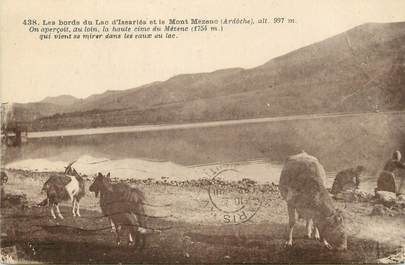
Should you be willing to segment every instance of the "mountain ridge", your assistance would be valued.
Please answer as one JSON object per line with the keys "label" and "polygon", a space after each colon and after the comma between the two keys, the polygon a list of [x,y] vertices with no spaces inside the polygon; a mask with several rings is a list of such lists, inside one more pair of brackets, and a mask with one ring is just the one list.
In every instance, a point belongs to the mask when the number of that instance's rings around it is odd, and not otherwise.
{"label": "mountain ridge", "polygon": [[[224,119],[236,119],[316,113],[376,111],[405,109],[405,66],[403,54],[405,54],[405,21],[395,23],[367,23],[331,37],[274,58],[256,67],[247,69],[239,68],[220,69],[212,72],[175,75],[165,81],[154,82],[130,89],[109,91],[82,99],[56,113],[52,109],[47,117],[36,118],[33,126],[34,130],[51,129],[61,129],[69,121],[71,127],[130,125],[148,123],[162,123],[219,120]],[[80,112],[90,113],[80,121],[69,118]],[[51,125],[50,119],[57,125]]]}
{"label": "mountain ridge", "polygon": [[41,103],[49,103],[57,105],[68,106],[66,105],[71,105],[81,100],[71,95],[66,95],[66,94],[64,95],[55,96],[53,97],[49,96],[38,102]]}

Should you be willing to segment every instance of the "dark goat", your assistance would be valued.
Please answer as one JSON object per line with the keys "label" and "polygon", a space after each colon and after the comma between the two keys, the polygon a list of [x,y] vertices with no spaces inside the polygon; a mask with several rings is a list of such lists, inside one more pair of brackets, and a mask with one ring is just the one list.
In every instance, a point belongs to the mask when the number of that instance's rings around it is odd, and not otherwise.
{"label": "dark goat", "polygon": [[145,242],[145,236],[142,232],[145,222],[145,213],[143,205],[145,200],[144,195],[139,189],[133,188],[124,183],[112,184],[109,173],[105,176],[100,173],[99,172],[89,189],[89,191],[94,192],[96,197],[100,194],[100,206],[104,215],[109,216],[112,226],[115,226],[115,230],[117,237],[117,244],[120,245],[120,237],[119,233],[120,227],[126,228],[129,232],[130,242],[134,236],[136,241],[135,245],[143,249]]}

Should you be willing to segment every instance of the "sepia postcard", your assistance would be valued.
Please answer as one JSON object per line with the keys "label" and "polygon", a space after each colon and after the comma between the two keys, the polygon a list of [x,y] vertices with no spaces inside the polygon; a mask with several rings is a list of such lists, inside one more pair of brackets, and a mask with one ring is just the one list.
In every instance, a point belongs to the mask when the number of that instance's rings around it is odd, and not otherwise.
{"label": "sepia postcard", "polygon": [[1,188],[0,213],[0,264],[210,264],[405,264],[405,0],[170,0],[82,0],[2,0],[0,4]]}

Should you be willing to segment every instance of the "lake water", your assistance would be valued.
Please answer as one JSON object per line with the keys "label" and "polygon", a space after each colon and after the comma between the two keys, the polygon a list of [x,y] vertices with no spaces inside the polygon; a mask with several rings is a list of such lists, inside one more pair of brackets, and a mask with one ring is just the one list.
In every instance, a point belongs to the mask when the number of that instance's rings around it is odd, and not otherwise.
{"label": "lake water", "polygon": [[62,171],[68,162],[76,160],[75,166],[79,172],[87,174],[112,171],[113,176],[121,177],[154,178],[169,177],[175,179],[185,179],[206,177],[208,171],[227,164],[238,169],[244,175],[260,182],[277,182],[283,162],[288,156],[304,150],[308,153],[317,156],[332,178],[336,171],[361,164],[366,166],[370,186],[374,186],[376,175],[394,150],[405,149],[405,117],[403,113],[379,114],[362,115],[264,121],[247,123],[221,124],[205,126],[194,126],[166,129],[145,128],[138,130],[131,129],[126,131],[115,128],[109,128],[101,134],[94,133],[94,129],[74,135],[59,132],[60,136],[50,137],[41,137],[40,133],[32,134],[27,144],[17,148],[9,147],[2,158],[4,167],[44,171]]}

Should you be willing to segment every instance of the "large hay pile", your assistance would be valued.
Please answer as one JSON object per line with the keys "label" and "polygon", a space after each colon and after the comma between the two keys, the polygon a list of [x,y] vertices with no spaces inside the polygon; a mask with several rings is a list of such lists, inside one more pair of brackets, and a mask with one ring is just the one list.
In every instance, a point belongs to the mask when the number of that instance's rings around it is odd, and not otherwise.
{"label": "large hay pile", "polygon": [[377,183],[377,190],[380,191],[386,191],[393,192],[399,194],[405,194],[405,174],[404,170],[395,170],[393,173],[388,171],[382,171],[379,176]]}

